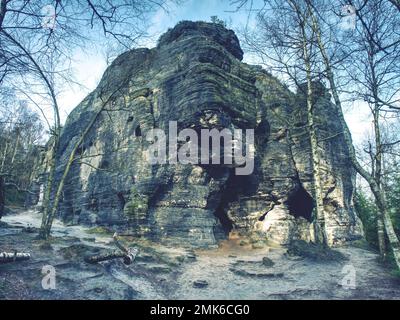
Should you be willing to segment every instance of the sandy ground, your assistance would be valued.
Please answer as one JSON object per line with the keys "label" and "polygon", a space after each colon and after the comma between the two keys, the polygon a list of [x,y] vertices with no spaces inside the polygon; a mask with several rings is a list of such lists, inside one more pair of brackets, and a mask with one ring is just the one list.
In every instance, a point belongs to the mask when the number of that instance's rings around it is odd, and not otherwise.
{"label": "sandy ground", "polygon": [[[30,252],[31,260],[0,265],[0,299],[258,299],[400,299],[400,280],[391,275],[389,270],[378,261],[378,256],[372,251],[350,246],[337,249],[348,258],[343,261],[317,262],[301,257],[287,255],[285,248],[275,247],[265,247],[261,249],[253,249],[248,246],[240,246],[236,240],[225,241],[216,249],[195,251],[183,248],[172,248],[153,243],[128,238],[124,239],[127,246],[139,247],[139,254],[132,265],[126,267],[120,259],[91,265],[83,261],[85,256],[116,249],[112,242],[111,234],[91,234],[87,228],[80,226],[66,226],[57,220],[53,229],[53,237],[49,244],[36,238],[41,215],[33,211],[25,211],[18,214],[4,216],[0,225],[0,251],[9,251]],[[51,265],[55,270],[56,289],[43,290],[42,282],[44,275],[41,270],[47,265]],[[270,263],[266,265],[263,261],[263,257],[268,257]]]}

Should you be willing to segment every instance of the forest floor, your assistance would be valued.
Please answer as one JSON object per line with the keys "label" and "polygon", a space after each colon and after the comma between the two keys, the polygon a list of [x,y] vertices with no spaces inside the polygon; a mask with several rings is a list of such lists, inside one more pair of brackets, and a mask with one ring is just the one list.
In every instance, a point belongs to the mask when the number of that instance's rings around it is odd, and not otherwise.
{"label": "forest floor", "polygon": [[[65,226],[57,220],[53,228],[53,237],[49,243],[37,239],[37,233],[40,222],[40,214],[34,211],[23,211],[3,217],[0,223],[0,252],[7,251],[27,252],[31,254],[31,260],[4,264],[0,264],[0,299],[214,299],[400,299],[400,279],[393,276],[388,268],[379,262],[377,254],[369,250],[354,246],[347,246],[336,249],[347,258],[334,261],[317,261],[304,257],[287,254],[286,249],[281,247],[264,247],[256,250],[248,246],[240,246],[237,240],[223,241],[218,248],[206,250],[190,250],[183,248],[169,247],[145,241],[124,238],[125,245],[138,248],[139,252],[134,263],[128,266],[118,259],[96,264],[89,264],[83,261],[85,256],[107,251],[115,248],[112,242],[112,234],[98,229],[90,229],[80,226]],[[42,267],[51,264],[55,269],[55,289],[48,290],[42,288]],[[350,282],[354,286],[345,286],[343,278],[353,276]]]}

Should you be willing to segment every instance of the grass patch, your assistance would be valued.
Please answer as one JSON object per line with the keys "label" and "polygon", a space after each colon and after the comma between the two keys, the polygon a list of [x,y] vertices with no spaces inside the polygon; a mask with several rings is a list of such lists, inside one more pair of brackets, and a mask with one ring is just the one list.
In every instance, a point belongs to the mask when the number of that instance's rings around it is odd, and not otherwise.
{"label": "grass patch", "polygon": [[395,277],[399,279],[400,279],[400,271],[397,266],[394,258],[393,253],[389,247],[389,251],[387,254],[386,259],[384,263],[390,270],[390,274]]}
{"label": "grass patch", "polygon": [[100,248],[94,248],[81,244],[75,244],[68,247],[62,248],[58,252],[66,259],[71,260],[75,260],[84,257],[88,254],[96,254],[100,252]]}
{"label": "grass patch", "polygon": [[399,279],[400,279],[400,270],[396,269],[393,269],[390,274],[395,277]]}
{"label": "grass patch", "polygon": [[106,227],[102,226],[98,226],[96,227],[91,228],[87,230],[86,229],[86,233],[90,234],[94,234],[107,235],[113,234],[113,231],[110,229]]}

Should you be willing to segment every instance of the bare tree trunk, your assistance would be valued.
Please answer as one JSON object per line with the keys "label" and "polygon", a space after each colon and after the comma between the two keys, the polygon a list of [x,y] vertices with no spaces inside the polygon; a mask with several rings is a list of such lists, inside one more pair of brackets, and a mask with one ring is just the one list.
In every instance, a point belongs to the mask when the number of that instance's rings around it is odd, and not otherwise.
{"label": "bare tree trunk", "polygon": [[[379,106],[375,105],[373,125],[374,123],[375,141],[376,150],[375,161],[375,180],[380,190],[382,186],[381,180],[382,174],[382,155],[381,136],[379,124]],[[384,223],[383,212],[379,210],[377,218],[377,226],[378,240],[380,255],[382,260],[386,260],[386,241],[385,236]],[[382,200],[386,203],[385,199]]]}
{"label": "bare tree trunk", "polygon": [[[310,128],[310,134],[311,150],[313,167],[314,189],[315,189],[316,215],[314,223],[315,225],[315,232],[316,242],[326,245],[327,241],[325,229],[325,221],[324,212],[323,197],[321,175],[320,163],[320,159],[318,151],[318,145],[313,114],[313,110],[309,108],[311,103],[307,102],[308,108],[308,120]],[[311,98],[307,98],[308,101]]]}
{"label": "bare tree trunk", "polygon": [[324,210],[321,178],[320,159],[318,151],[318,144],[316,131],[314,119],[314,109],[312,85],[310,67],[309,61],[306,61],[307,83],[307,117],[310,135],[311,152],[313,168],[313,172],[316,208],[316,213],[314,223],[315,242],[323,244],[327,244],[325,232],[324,219]]}
{"label": "bare tree trunk", "polygon": [[[49,170],[49,174],[47,179],[47,183],[43,198],[43,210],[41,228],[39,233],[39,237],[43,239],[47,239],[49,236],[49,231],[48,234],[45,227],[47,223],[47,218],[49,213],[50,207],[50,199],[51,195],[52,187],[54,183],[55,173],[56,152],[55,150],[56,146],[55,145],[56,141],[54,141],[54,143],[51,147],[51,154],[50,159],[48,164]],[[56,137],[53,138],[57,139]]]}
{"label": "bare tree trunk", "polygon": [[[343,115],[341,103],[335,81],[330,61],[323,42],[321,38],[321,32],[317,21],[313,13],[313,28],[317,38],[318,46],[322,56],[331,90],[334,100],[339,120],[344,130],[343,133],[344,139],[349,152],[351,162],[358,173],[366,180],[369,185],[371,190],[374,195],[378,209],[382,213],[386,234],[389,240],[397,267],[400,269],[400,242],[394,230],[381,190],[372,176],[361,165],[358,161],[352,142],[351,135],[348,127]],[[308,0],[308,4],[311,7]]]}
{"label": "bare tree trunk", "polygon": [[307,91],[306,95],[307,109],[307,121],[309,129],[310,137],[311,153],[313,170],[314,186],[314,192],[316,207],[314,221],[314,242],[326,245],[327,243],[327,239],[325,229],[323,197],[321,176],[320,157],[318,150],[318,142],[315,123],[312,78],[311,58],[308,46],[309,42],[305,28],[307,16],[306,18],[294,2],[290,1],[292,7],[303,22],[300,26],[302,41],[303,56],[305,67],[307,83]]}
{"label": "bare tree trunk", "polygon": [[17,137],[14,147],[13,156],[12,154],[11,162],[11,166],[14,163],[15,159],[18,149],[20,137],[18,133]]}
{"label": "bare tree trunk", "polygon": [[0,3],[0,30],[1,30],[5,16],[7,10],[6,5],[7,7],[7,0],[1,0]]}
{"label": "bare tree trunk", "polygon": [[5,163],[7,155],[9,145],[7,141],[6,143],[4,151],[4,153],[0,169],[0,172],[3,172],[4,170]]}
{"label": "bare tree trunk", "polygon": [[381,259],[384,260],[386,259],[386,248],[385,231],[384,218],[381,212],[378,212],[377,216],[376,217],[376,222],[378,239],[378,243],[380,255]]}
{"label": "bare tree trunk", "polygon": [[45,200],[44,205],[44,209],[41,228],[40,233],[42,238],[47,239],[50,235],[52,224],[57,212],[62,193],[66,179],[70,170],[71,166],[75,159],[75,155],[80,144],[76,144],[69,158],[67,164],[57,188],[57,189],[51,208],[50,207],[51,188],[49,187],[54,183],[55,171],[55,158],[53,161],[52,170],[47,183],[49,184],[46,190]]}

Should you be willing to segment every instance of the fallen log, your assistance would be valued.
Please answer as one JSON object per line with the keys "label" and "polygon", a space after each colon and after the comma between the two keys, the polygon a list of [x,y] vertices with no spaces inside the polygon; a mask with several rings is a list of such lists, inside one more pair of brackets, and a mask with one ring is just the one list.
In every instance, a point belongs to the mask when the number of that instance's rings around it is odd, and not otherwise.
{"label": "fallen log", "polygon": [[128,265],[132,264],[135,259],[138,252],[138,249],[134,248],[132,248],[128,250],[128,253],[126,253],[123,259],[123,262],[127,265]]}
{"label": "fallen log", "polygon": [[128,265],[132,264],[138,252],[138,248],[127,248],[119,242],[117,233],[114,233],[113,237],[115,246],[121,251],[116,251],[109,253],[100,254],[98,255],[85,257],[85,262],[93,264],[96,263],[109,260],[122,258],[124,263],[124,264]]}
{"label": "fallen log", "polygon": [[116,259],[123,259],[124,264],[128,265],[132,264],[135,258],[138,251],[136,248],[134,248],[129,250],[129,253],[122,252],[118,251],[116,251],[109,253],[105,253],[97,255],[84,257],[85,262],[93,264],[100,262],[105,261]]}
{"label": "fallen log", "polygon": [[109,260],[115,259],[124,258],[126,254],[122,252],[120,252],[114,251],[116,252],[100,254],[98,255],[85,257],[85,262],[93,264],[96,263]]}
{"label": "fallen log", "polygon": [[5,252],[0,252],[0,264],[8,263],[12,262],[29,260],[30,258],[30,254],[28,253],[21,253],[15,252],[11,253]]}

